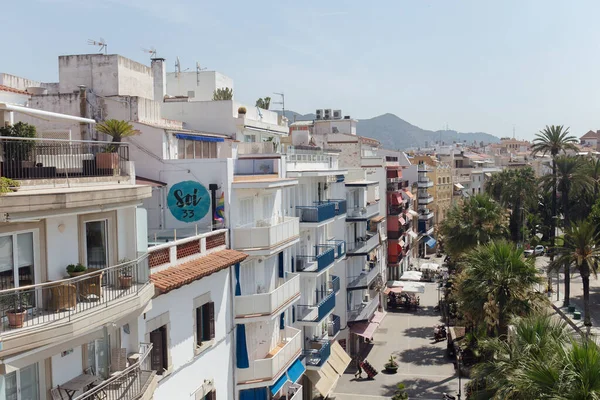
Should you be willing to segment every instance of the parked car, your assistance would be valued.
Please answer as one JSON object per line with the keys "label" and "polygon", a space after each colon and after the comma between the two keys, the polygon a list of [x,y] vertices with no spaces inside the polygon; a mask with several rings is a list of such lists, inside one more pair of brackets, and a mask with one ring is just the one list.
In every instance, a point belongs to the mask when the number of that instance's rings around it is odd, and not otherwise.
{"label": "parked car", "polygon": [[537,245],[534,250],[534,255],[539,256],[540,256],[544,255],[545,251],[545,247],[542,245]]}
{"label": "parked car", "polygon": [[524,256],[526,257],[530,257],[534,255],[534,250],[530,249],[526,249],[528,250],[524,250]]}

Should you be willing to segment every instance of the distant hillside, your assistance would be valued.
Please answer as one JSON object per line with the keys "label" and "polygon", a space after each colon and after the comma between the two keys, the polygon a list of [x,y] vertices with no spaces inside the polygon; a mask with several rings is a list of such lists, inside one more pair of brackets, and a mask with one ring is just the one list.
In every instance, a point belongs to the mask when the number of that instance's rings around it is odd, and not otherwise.
{"label": "distant hillside", "polygon": [[[464,133],[451,130],[433,131],[423,129],[413,125],[391,113],[387,113],[382,115],[368,119],[359,120],[357,126],[357,133],[362,136],[373,138],[379,140],[384,148],[402,150],[415,147],[422,147],[440,140],[448,144],[465,141],[469,143],[475,142],[494,143],[499,141],[498,137],[482,132],[474,132]],[[295,121],[307,120],[311,120],[315,118],[315,114],[307,114],[303,115],[292,111],[286,111],[285,114],[291,123]]]}

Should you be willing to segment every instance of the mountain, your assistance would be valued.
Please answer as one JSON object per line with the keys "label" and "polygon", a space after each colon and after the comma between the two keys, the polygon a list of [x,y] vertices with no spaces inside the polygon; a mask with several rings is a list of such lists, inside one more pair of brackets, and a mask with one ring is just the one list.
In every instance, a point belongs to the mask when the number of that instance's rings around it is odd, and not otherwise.
{"label": "mountain", "polygon": [[[359,135],[379,140],[384,148],[403,150],[416,147],[424,147],[428,144],[432,144],[437,141],[441,141],[447,144],[466,141],[468,143],[478,142],[491,143],[500,142],[498,137],[482,132],[472,132],[466,133],[449,130],[432,131],[423,129],[411,124],[391,113],[387,113],[382,115],[368,119],[358,120],[357,131]],[[293,111],[286,111],[285,114],[291,123],[295,121],[308,120],[313,120],[316,114],[300,114]]]}

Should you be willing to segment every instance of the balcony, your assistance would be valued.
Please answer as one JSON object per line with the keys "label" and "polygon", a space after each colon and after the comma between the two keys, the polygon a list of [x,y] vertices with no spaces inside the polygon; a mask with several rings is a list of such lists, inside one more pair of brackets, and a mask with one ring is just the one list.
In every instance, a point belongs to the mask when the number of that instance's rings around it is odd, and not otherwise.
{"label": "balcony", "polygon": [[338,276],[331,275],[331,280],[328,285],[329,289],[336,293],[338,293],[340,289],[340,280]]}
{"label": "balcony", "polygon": [[298,181],[294,179],[290,179],[280,176],[280,166],[281,160],[278,158],[252,158],[248,157],[234,160],[234,168],[233,187],[237,189],[260,189],[284,187],[297,185]]}
{"label": "balcony", "polygon": [[273,400],[302,400],[303,396],[303,389],[302,385],[298,384],[290,384],[287,388],[284,386],[284,392],[280,395],[273,397]]}
{"label": "balcony", "polygon": [[[154,296],[154,285],[149,281],[150,273],[147,254],[137,259],[103,269],[87,269],[84,275],[71,278],[0,291],[0,316],[3,317],[0,326],[3,351],[12,352],[23,351],[48,344],[70,335],[80,335],[100,329],[108,321],[116,321],[140,312]],[[24,310],[14,314],[13,310]]]}
{"label": "balcony", "polygon": [[126,399],[136,399],[151,398],[157,385],[156,372],[151,370],[151,364],[150,360],[152,348],[152,343],[140,343],[140,356],[137,361],[122,371],[117,372],[112,374],[110,378],[98,384],[89,390],[74,398],[74,400],[88,400],[105,399],[109,400]]}
{"label": "balcony", "polygon": [[300,296],[300,277],[295,275],[271,292],[267,293],[262,293],[251,295],[235,296],[235,311],[236,319],[247,323],[249,319],[277,315],[283,310],[294,303]]}
{"label": "balcony", "polygon": [[299,238],[299,218],[293,217],[279,217],[256,221],[249,225],[238,227],[233,229],[233,237],[234,249],[238,250],[249,251],[272,250],[271,253],[276,252],[285,246],[292,244],[295,240]]}
{"label": "balcony", "polygon": [[366,220],[371,218],[379,214],[379,201],[375,201],[364,207],[355,207],[348,209],[346,220],[349,221],[362,220]]}
{"label": "balcony", "polygon": [[419,179],[417,183],[417,187],[420,188],[426,188],[431,187],[434,185],[433,181],[432,181],[428,179]]}
{"label": "balcony", "polygon": [[238,384],[247,384],[274,380],[282,372],[286,370],[292,362],[296,360],[301,353],[302,349],[302,336],[300,330],[288,326],[283,330],[279,330],[281,337],[280,342],[262,358],[251,361],[248,368],[238,368],[237,372]]}
{"label": "balcony", "polygon": [[111,180],[129,176],[129,148],[127,143],[116,144],[111,142],[67,140],[34,138],[28,139],[8,137],[0,137],[0,152],[4,157],[2,164],[1,176],[12,179],[27,181],[25,186],[36,185],[41,183],[52,184],[63,178],[67,182],[68,178],[76,182],[78,178],[99,178],[104,177]]}
{"label": "balcony", "polygon": [[341,326],[340,317],[334,314],[330,314],[330,319],[327,323],[327,332],[329,337],[334,339],[339,332],[341,328]]}
{"label": "balcony", "polygon": [[335,307],[335,292],[329,290],[326,295],[315,305],[297,305],[298,317],[297,322],[302,323],[302,322],[317,323],[321,322],[322,320],[332,312]]}
{"label": "balcony", "polygon": [[278,152],[275,149],[275,143],[271,142],[241,142],[237,144],[237,152],[238,156],[250,155],[254,155],[261,154],[261,155],[268,154],[274,154]]}
{"label": "balcony", "polygon": [[378,246],[380,245],[380,237],[378,233],[373,234],[369,233],[364,237],[352,243],[348,243],[348,256],[363,256],[369,253]]}
{"label": "balcony", "polygon": [[333,264],[335,260],[335,252],[334,247],[327,245],[316,245],[315,252],[319,253],[315,256],[305,255],[297,255],[296,257],[295,272],[300,273],[306,273],[319,274],[323,272]]}
{"label": "balcony", "polygon": [[419,215],[419,220],[428,220],[434,217],[434,213],[430,210],[428,209],[424,209],[426,210],[420,210]]}
{"label": "balcony", "polygon": [[421,205],[426,205],[431,203],[435,200],[434,199],[431,195],[427,194],[426,196],[419,196],[418,200],[418,204]]}
{"label": "balcony", "polygon": [[314,202],[317,204],[323,204],[334,203],[335,205],[335,215],[341,215],[346,214],[347,210],[347,202],[346,200],[338,199],[327,199],[329,200],[318,202]]}
{"label": "balcony", "polygon": [[371,262],[371,261],[367,263],[367,269],[362,272],[359,276],[352,277],[348,277],[347,290],[352,290],[367,289],[380,273],[380,264],[377,262]]}
{"label": "balcony", "polygon": [[331,239],[333,240],[328,240],[327,243],[332,245],[334,249],[335,253],[335,260],[343,258],[346,254],[346,241],[344,240],[339,240]]}
{"label": "balcony", "polygon": [[335,217],[336,213],[336,204],[332,202],[327,203],[319,204],[311,206],[296,206],[297,215],[300,219],[300,223],[321,223],[331,219]]}
{"label": "balcony", "polygon": [[370,319],[378,308],[379,304],[379,297],[376,295],[367,302],[360,303],[360,306],[354,308],[348,311],[348,322],[356,322],[369,321]]}
{"label": "balcony", "polygon": [[338,154],[336,154],[318,149],[311,148],[307,146],[286,146],[284,152],[286,153],[287,165],[287,171],[294,176],[315,176],[320,176],[337,175],[341,173],[343,179],[343,175],[347,170],[339,170]]}
{"label": "balcony", "polygon": [[310,340],[307,344],[310,348],[302,352],[305,358],[306,368],[316,370],[320,369],[325,363],[329,357],[331,351],[330,344],[328,340]]}

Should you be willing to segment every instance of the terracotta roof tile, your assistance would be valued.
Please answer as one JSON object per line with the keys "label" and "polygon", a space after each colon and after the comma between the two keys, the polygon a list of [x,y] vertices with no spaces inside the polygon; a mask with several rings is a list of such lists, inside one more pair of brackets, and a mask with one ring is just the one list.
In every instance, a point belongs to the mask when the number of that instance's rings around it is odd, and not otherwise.
{"label": "terracotta roof tile", "polygon": [[29,93],[25,91],[18,89],[17,89],[3,85],[0,85],[0,91],[10,92],[20,94],[29,95]]}
{"label": "terracotta roof tile", "polygon": [[223,250],[196,259],[180,265],[152,274],[150,277],[155,286],[160,292],[165,293],[227,268],[246,259],[248,255],[239,251],[231,250]]}

